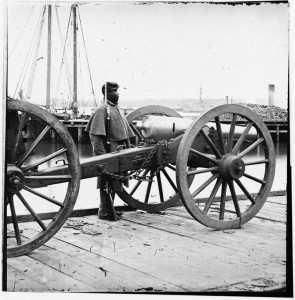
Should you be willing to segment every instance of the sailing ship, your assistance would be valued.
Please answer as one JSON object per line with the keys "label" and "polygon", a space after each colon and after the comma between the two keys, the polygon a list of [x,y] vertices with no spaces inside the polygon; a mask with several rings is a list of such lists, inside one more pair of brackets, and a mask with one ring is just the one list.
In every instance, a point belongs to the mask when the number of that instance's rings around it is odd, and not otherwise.
{"label": "sailing ship", "polygon": [[[63,32],[59,13],[59,9],[66,9],[57,5],[43,5],[36,26],[25,61],[16,86],[14,95],[8,95],[13,98],[17,98],[24,101],[28,101],[43,107],[61,119],[66,119],[89,118],[97,105],[87,52],[80,11],[78,4],[70,5],[70,10],[67,5],[68,14],[66,32]],[[36,79],[43,80],[46,86],[46,96],[36,97],[33,99],[32,95]],[[92,99],[87,99],[83,94],[83,78],[82,69],[86,69],[91,92]],[[41,53],[41,41],[45,40],[43,36],[46,20],[47,20],[47,46],[46,53]],[[37,70],[40,66],[41,61],[46,63],[46,70],[41,73],[43,78],[36,78]],[[52,54],[52,48],[59,42],[61,51],[62,50],[60,54]],[[52,71],[53,58],[55,65],[59,62],[58,76]],[[59,40],[52,37],[57,36],[57,32],[53,34],[53,25],[59,30]],[[55,84],[55,91],[53,94],[53,78],[57,80]],[[10,50],[9,59],[15,48],[15,44]],[[81,66],[83,54],[85,63]],[[27,21],[22,30],[26,30]],[[52,23],[55,18],[56,24]]]}

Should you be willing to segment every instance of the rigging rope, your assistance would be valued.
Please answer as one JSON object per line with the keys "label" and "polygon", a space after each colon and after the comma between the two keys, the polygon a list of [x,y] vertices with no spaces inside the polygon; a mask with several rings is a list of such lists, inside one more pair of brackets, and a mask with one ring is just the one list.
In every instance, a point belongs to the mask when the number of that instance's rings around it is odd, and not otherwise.
{"label": "rigging rope", "polygon": [[82,70],[81,63],[81,53],[79,43],[77,43],[78,47],[79,63],[80,76],[81,80],[80,79],[81,87],[81,95],[82,101],[81,100],[82,104],[81,102],[82,105],[80,106],[84,107],[85,105],[84,95],[83,82]]}
{"label": "rigging rope", "polygon": [[28,22],[33,12],[34,8],[33,6],[30,13],[30,15],[28,17],[24,26],[22,26],[22,29],[17,38],[13,47],[12,48],[12,49],[9,54],[8,57],[8,59],[14,50],[19,40],[19,39],[27,25]]}
{"label": "rigging rope", "polygon": [[[66,73],[69,89],[69,91],[72,91],[71,79],[71,75],[69,70],[70,70],[69,66],[69,62],[68,61],[66,47],[65,50],[64,58]],[[60,23],[60,21],[58,13],[57,7],[55,4],[55,8],[57,21],[58,26],[60,35],[60,40],[62,47],[63,45],[63,39],[64,41],[62,34]]]}
{"label": "rigging rope", "polygon": [[[70,23],[72,10],[70,10],[70,13],[67,27],[66,36],[63,48],[62,59],[60,66],[60,67],[57,83],[56,90],[55,94],[57,98],[57,94],[60,87],[61,74],[62,68],[64,61],[65,52],[67,39],[68,39],[68,35]],[[73,89],[70,89],[70,94],[72,90]]]}
{"label": "rigging rope", "polygon": [[[13,98],[16,98],[17,91],[22,88],[23,83],[25,78],[26,71],[29,65],[29,62],[31,58],[32,54],[32,49],[34,48],[34,44],[37,33],[39,26],[40,21],[41,23],[43,13],[45,13],[46,8],[45,4],[43,7],[43,11],[41,11],[34,34],[29,47],[28,51],[23,67],[17,84],[16,87]],[[22,81],[20,85],[20,83],[21,79]]]}
{"label": "rigging rope", "polygon": [[77,7],[78,9],[78,13],[80,24],[82,36],[84,46],[86,57],[87,63],[90,79],[92,89],[92,93],[94,98],[94,103],[95,101],[96,106],[98,106],[95,95],[94,91],[92,78],[91,75],[89,62],[87,53],[86,48],[85,40],[84,35],[81,19],[80,14],[79,7]]}
{"label": "rigging rope", "polygon": [[[10,33],[10,30],[13,24],[15,24],[14,21],[17,20],[18,15],[20,11],[19,7],[17,7],[17,10],[16,10],[14,15],[11,19],[12,20],[7,22],[9,23],[10,21],[10,24],[9,24],[7,32]],[[11,18],[7,19],[9,20]]]}
{"label": "rigging rope", "polygon": [[35,54],[32,62],[33,62],[31,70],[26,93],[26,97],[29,99],[31,98],[32,90],[33,85],[35,76],[38,58],[38,55],[40,47],[41,39],[43,28],[44,23],[45,9],[42,16],[42,18],[38,34],[38,37],[35,50]]}

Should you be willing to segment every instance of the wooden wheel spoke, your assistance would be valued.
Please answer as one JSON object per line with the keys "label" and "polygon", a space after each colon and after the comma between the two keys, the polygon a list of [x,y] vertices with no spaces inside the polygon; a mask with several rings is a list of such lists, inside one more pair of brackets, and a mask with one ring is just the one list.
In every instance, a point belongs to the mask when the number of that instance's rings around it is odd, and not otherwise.
{"label": "wooden wheel spoke", "polygon": [[146,141],[146,140],[143,136],[138,130],[132,123],[132,122],[129,124],[133,131],[140,140],[141,141]]}
{"label": "wooden wheel spoke", "polygon": [[130,196],[132,196],[135,192],[142,182],[143,181],[138,181],[133,188],[130,193]]}
{"label": "wooden wheel spoke", "polygon": [[[9,223],[7,228],[13,239],[10,238],[11,243],[7,242],[7,258],[25,255],[43,245],[60,229],[66,220],[65,217],[71,213],[75,204],[78,194],[80,183],[80,169],[79,155],[75,144],[67,129],[51,114],[37,105],[8,97],[6,102],[7,116],[7,132],[12,138],[8,140],[7,157],[7,168],[6,172],[7,182],[7,186],[6,193],[12,197],[11,200],[7,196],[2,204],[9,203],[6,209],[10,215],[6,216]],[[63,192],[61,196],[57,199],[47,191],[35,187],[65,182],[66,189]],[[25,229],[21,227],[25,221],[32,220],[37,227],[38,233],[27,238],[25,234]],[[65,158],[65,171],[59,171],[48,174],[41,169],[52,165],[54,169],[59,169],[59,166],[53,166],[58,159]],[[49,226],[43,219],[41,209],[48,204],[52,209],[52,219]],[[47,144],[47,138],[51,130],[58,135],[57,147]],[[31,139],[30,137],[31,129],[35,129],[39,132]],[[26,215],[20,216],[18,208],[19,205]],[[58,194],[58,188],[54,190]],[[13,160],[10,159],[14,156]]]}
{"label": "wooden wheel spoke", "polygon": [[135,174],[137,170],[134,170],[126,172],[128,173],[128,176],[130,176],[134,174],[134,172]]}
{"label": "wooden wheel spoke", "polygon": [[217,178],[219,179],[217,180],[213,189],[210,195],[203,211],[203,213],[207,214],[211,205],[212,204],[217,192],[218,192],[218,190],[222,182],[222,179],[221,178]]}
{"label": "wooden wheel spoke", "polygon": [[34,180],[49,180],[58,179],[62,180],[67,179],[69,180],[73,178],[72,177],[71,175],[54,175],[44,176],[35,174],[34,174],[27,176],[26,174],[25,178],[27,179]]}
{"label": "wooden wheel spoke", "polygon": [[219,116],[215,117],[215,119],[218,135],[220,150],[221,154],[225,154],[225,148],[223,139],[223,135],[221,126]]}
{"label": "wooden wheel spoke", "polygon": [[17,245],[21,245],[22,244],[20,232],[17,219],[14,203],[12,194],[8,196],[8,201],[10,205],[10,207],[12,219],[15,235],[17,243]]}
{"label": "wooden wheel spoke", "polygon": [[15,144],[12,153],[12,162],[14,161],[19,145],[20,141],[22,137],[22,130],[25,124],[26,119],[27,119],[27,112],[23,113],[19,122],[18,130],[17,132]]}
{"label": "wooden wheel spoke", "polygon": [[64,204],[59,202],[52,198],[39,192],[38,192],[35,190],[25,185],[23,188],[25,190],[32,193],[32,194],[36,194],[35,195],[40,197],[56,205],[62,207],[64,207]]}
{"label": "wooden wheel spoke", "polygon": [[[138,180],[138,181],[132,189],[130,193],[128,193],[132,196],[135,192],[142,182],[143,181]],[[151,169],[145,169],[142,175],[141,176],[143,177],[147,175],[150,170]]]}
{"label": "wooden wheel spoke", "polygon": [[220,163],[209,156],[192,148],[191,147],[190,152],[191,152],[201,157],[205,158],[205,159],[210,161],[214,163],[215,164],[216,164]]}
{"label": "wooden wheel spoke", "polygon": [[165,169],[162,169],[162,171],[168,181],[176,193],[178,193],[178,190],[176,186],[168,174]]}
{"label": "wooden wheel spoke", "polygon": [[158,188],[160,197],[160,201],[163,202],[164,202],[163,190],[162,185],[160,173],[158,173],[157,176]]}
{"label": "wooden wheel spoke", "polygon": [[49,130],[51,128],[48,124],[39,135],[35,141],[31,144],[27,150],[18,161],[16,164],[17,167],[20,167],[27,158],[37,146],[39,143],[43,138]]}
{"label": "wooden wheel spoke", "polygon": [[267,163],[270,161],[267,159],[263,159],[261,160],[252,161],[244,162],[245,165],[253,165]]}
{"label": "wooden wheel spoke", "polygon": [[219,177],[219,174],[214,174],[195,191],[191,194],[192,198],[194,198],[196,196],[203,190],[212,182],[218,177]]}
{"label": "wooden wheel spoke", "polygon": [[222,184],[221,198],[220,203],[220,209],[219,220],[224,220],[225,205],[226,199],[227,182],[225,181],[223,181]]}
{"label": "wooden wheel spoke", "polygon": [[202,128],[200,132],[201,134],[205,140],[206,142],[209,146],[213,152],[216,156],[216,157],[220,159],[221,158],[221,154],[220,153],[215,146],[211,140],[206,133],[205,133],[203,129]]}
{"label": "wooden wheel spoke", "polygon": [[240,207],[239,206],[238,201],[235,190],[234,185],[232,180],[230,180],[229,182],[228,180],[228,184],[231,192],[233,202],[235,207],[236,213],[238,217],[241,217]]}
{"label": "wooden wheel spoke", "polygon": [[233,113],[231,123],[229,134],[227,148],[227,153],[230,153],[232,150],[234,134],[236,124],[237,116],[235,113]]}
{"label": "wooden wheel spoke", "polygon": [[176,167],[170,164],[168,164],[167,167],[175,171],[176,171]]}
{"label": "wooden wheel spoke", "polygon": [[35,220],[45,232],[47,230],[46,226],[38,216],[31,207],[20,193],[18,193],[16,194],[21,201],[28,210]]}
{"label": "wooden wheel spoke", "polygon": [[28,166],[22,169],[22,170],[24,173],[35,167],[36,167],[52,159],[53,158],[58,156],[67,151],[66,147],[61,149],[45,157],[39,161],[31,164],[31,165]]}
{"label": "wooden wheel spoke", "polygon": [[253,124],[252,122],[249,122],[246,127],[245,129],[238,140],[232,151],[233,154],[236,155],[244,141]]}
{"label": "wooden wheel spoke", "polygon": [[244,193],[253,204],[257,203],[256,202],[248,191],[239,179],[235,179],[235,181]]}
{"label": "wooden wheel spoke", "polygon": [[263,184],[267,183],[265,181],[255,177],[246,173],[245,173],[242,175],[250,179],[259,183]]}
{"label": "wooden wheel spoke", "polygon": [[[271,188],[275,174],[275,151],[272,139],[266,125],[252,110],[241,105],[221,105],[200,115],[188,128],[180,141],[176,159],[176,178],[180,197],[185,207],[192,217],[202,224],[216,230],[223,230],[239,228],[253,218],[259,211],[267,198],[267,194]],[[252,193],[251,187],[258,188],[258,197]],[[245,201],[237,201],[241,198],[237,196],[239,191],[243,194]],[[187,183],[187,177],[193,179],[192,186]],[[208,133],[207,125],[214,138]],[[197,138],[201,138],[201,143],[197,143]],[[257,151],[257,155],[252,154]]]}
{"label": "wooden wheel spoke", "polygon": [[145,197],[144,203],[148,203],[149,198],[152,184],[154,182],[152,181],[154,174],[155,173],[151,171],[151,173],[149,177],[148,185]]}
{"label": "wooden wheel spoke", "polygon": [[187,176],[189,176],[203,173],[212,172],[218,171],[218,167],[210,167],[212,168],[207,168],[199,170],[189,171],[187,171]]}
{"label": "wooden wheel spoke", "polygon": [[264,138],[259,138],[259,139],[244,150],[240,153],[237,156],[241,158],[244,156],[260,144],[264,141]]}

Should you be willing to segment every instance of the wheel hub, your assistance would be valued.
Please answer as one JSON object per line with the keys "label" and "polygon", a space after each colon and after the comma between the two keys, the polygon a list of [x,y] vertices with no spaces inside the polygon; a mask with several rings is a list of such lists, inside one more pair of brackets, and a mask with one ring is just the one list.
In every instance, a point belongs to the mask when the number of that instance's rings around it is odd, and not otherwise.
{"label": "wheel hub", "polygon": [[22,171],[14,165],[7,164],[7,172],[6,183],[7,191],[11,193],[16,193],[20,191],[23,187],[25,183],[25,178]]}
{"label": "wheel hub", "polygon": [[223,179],[227,180],[236,179],[242,177],[245,171],[245,165],[242,159],[232,154],[228,154],[223,157],[219,165],[219,171]]}

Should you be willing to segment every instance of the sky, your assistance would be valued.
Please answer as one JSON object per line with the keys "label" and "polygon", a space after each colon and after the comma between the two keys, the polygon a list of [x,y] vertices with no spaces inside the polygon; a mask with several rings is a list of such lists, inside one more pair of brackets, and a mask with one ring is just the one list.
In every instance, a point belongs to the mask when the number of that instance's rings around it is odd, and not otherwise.
{"label": "sky", "polygon": [[[106,81],[117,81],[120,86],[120,99],[136,100],[143,103],[151,99],[166,99],[169,106],[169,99],[199,99],[202,88],[202,98],[219,99],[228,97],[246,102],[268,104],[268,84],[275,84],[275,105],[287,108],[288,88],[288,32],[289,10],[288,4],[265,3],[258,5],[234,5],[202,3],[149,3],[145,5],[137,2],[92,2],[78,5],[78,55],[79,59],[78,72],[78,95],[83,99],[91,98],[91,80],[93,84],[96,99],[101,99],[101,86]],[[21,77],[28,53],[34,53],[30,45],[42,11],[43,2],[13,2],[8,7],[8,85],[9,95],[13,97],[18,94],[20,83],[25,92],[28,90],[28,82],[31,66],[27,70],[25,78]],[[67,61],[61,66],[63,47],[61,42],[56,14],[57,9],[63,40],[66,35],[71,3],[56,2],[52,9],[52,84],[51,93],[52,97],[71,97],[66,79],[66,64],[72,69],[72,33],[70,33],[66,49]],[[31,97],[32,102],[44,103],[46,92],[47,11],[45,19]],[[89,62],[90,72],[87,68]]]}

